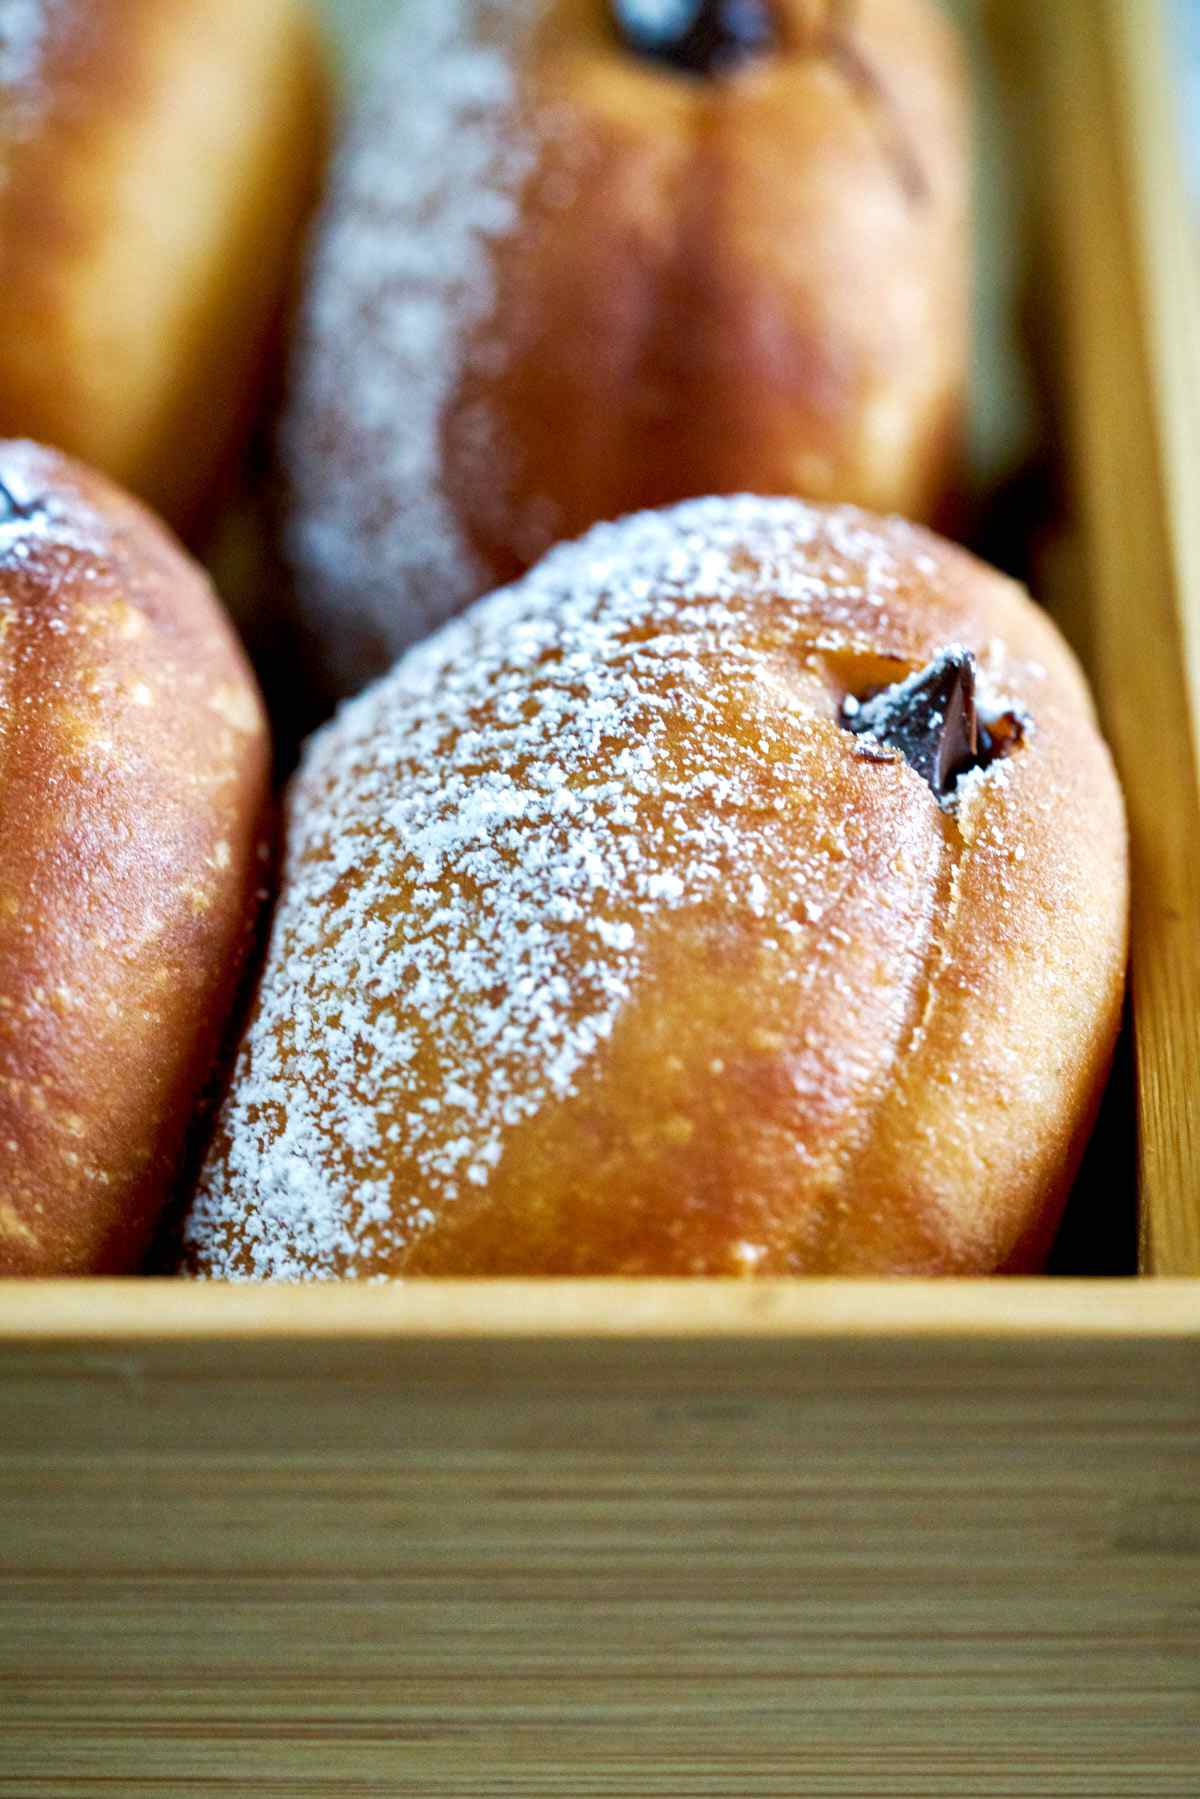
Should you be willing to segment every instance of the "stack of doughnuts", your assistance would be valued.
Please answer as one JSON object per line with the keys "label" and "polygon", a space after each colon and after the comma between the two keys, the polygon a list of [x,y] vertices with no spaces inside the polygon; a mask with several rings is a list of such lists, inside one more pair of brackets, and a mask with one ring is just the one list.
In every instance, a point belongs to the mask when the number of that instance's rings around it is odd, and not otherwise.
{"label": "stack of doughnuts", "polygon": [[[281,876],[259,970],[248,963],[270,862],[270,735],[255,680],[206,578],[139,502],[59,450],[0,443],[0,1258],[0,1275],[134,1270],[177,1201],[180,1271],[203,1279],[286,1280],[482,1275],[974,1274],[1042,1266],[1101,1096],[1122,1012],[1129,884],[1121,794],[1078,665],[1029,595],[927,528],[955,499],[969,334],[969,121],[961,46],[935,0],[409,0],[346,135],[309,250],[284,387],[275,521],[293,580],[292,625],[323,691],[349,699],[307,745],[282,807]],[[320,155],[324,68],[300,0],[245,9],[198,0],[37,0],[5,38],[0,0],[0,243],[14,270],[0,342],[0,424],[82,455],[187,525],[240,441]],[[64,225],[26,243],[31,207]]]}
{"label": "stack of doughnuts", "polygon": [[0,445],[0,1275],[123,1272],[139,1266],[177,1178],[236,995],[262,889],[271,756],[266,718],[251,670],[208,581],[160,525],[110,480],[152,502],[177,529],[197,532],[242,448],[268,374],[301,232],[321,175],[330,89],[325,60],[306,0],[0,0],[0,437],[37,438],[93,467],[18,440]]}

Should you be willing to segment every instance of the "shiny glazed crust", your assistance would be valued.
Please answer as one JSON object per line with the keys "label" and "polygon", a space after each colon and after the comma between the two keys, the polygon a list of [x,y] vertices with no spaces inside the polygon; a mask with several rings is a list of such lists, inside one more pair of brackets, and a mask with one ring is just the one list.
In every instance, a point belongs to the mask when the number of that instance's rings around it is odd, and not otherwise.
{"label": "shiny glazed crust", "polygon": [[262,879],[261,837],[269,774],[268,735],[253,679],[207,580],[149,515],[99,477],[32,444],[0,444],[0,478],[19,511],[0,494],[0,1275],[112,1273],[135,1268],[172,1181],[198,1093],[207,1078],[235,989]]}
{"label": "shiny glazed crust", "polygon": [[[1097,1104],[1118,1027],[1126,959],[1127,865],[1121,795],[1078,668],[1052,624],[1015,585],[924,530],[846,510],[744,498],[700,502],[598,528],[416,649],[313,741],[293,789],[283,890],[262,987],[188,1229],[191,1269],[208,1275],[305,1279],[344,1275],[974,1273],[1036,1266],[1044,1255]],[[1004,759],[963,779],[948,810],[902,759],[882,759],[837,722],[842,700],[893,681],[958,642],[977,653],[985,689],[1029,718],[1026,738]]]}
{"label": "shiny glazed crust", "polygon": [[[344,150],[320,234],[295,359],[286,452],[292,492],[291,548],[318,648],[344,689],[385,668],[399,649],[479,593],[518,574],[550,546],[601,519],[695,495],[752,491],[845,501],[928,519],[957,475],[968,349],[970,151],[965,69],[955,29],[932,0],[778,0],[779,47],[732,78],[683,77],[618,42],[605,0],[416,0]],[[438,540],[407,556],[438,514]]]}
{"label": "shiny glazed crust", "polygon": [[32,0],[38,33],[6,85],[0,60],[0,434],[25,434],[60,446],[140,495],[180,529],[194,524],[253,415],[301,226],[315,197],[329,108],[324,57],[305,0],[255,0],[253,5],[220,5],[208,0]]}

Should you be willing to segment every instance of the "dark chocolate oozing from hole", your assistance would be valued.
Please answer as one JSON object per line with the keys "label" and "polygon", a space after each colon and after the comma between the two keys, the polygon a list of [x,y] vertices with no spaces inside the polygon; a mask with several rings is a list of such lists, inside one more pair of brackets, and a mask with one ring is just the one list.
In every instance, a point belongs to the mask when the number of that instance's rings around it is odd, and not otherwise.
{"label": "dark chocolate oozing from hole", "polygon": [[609,0],[616,30],[626,45],[637,53],[666,64],[680,72],[702,76],[724,75],[770,50],[777,42],[772,0]]}
{"label": "dark chocolate oozing from hole", "polygon": [[1024,736],[1025,722],[1014,712],[984,716],[978,705],[975,657],[960,645],[943,649],[929,664],[900,682],[860,699],[850,695],[843,703],[839,720],[846,729],[863,739],[863,754],[877,761],[879,747],[899,753],[924,780],[939,799],[950,797],[963,774],[986,767],[1013,748]]}

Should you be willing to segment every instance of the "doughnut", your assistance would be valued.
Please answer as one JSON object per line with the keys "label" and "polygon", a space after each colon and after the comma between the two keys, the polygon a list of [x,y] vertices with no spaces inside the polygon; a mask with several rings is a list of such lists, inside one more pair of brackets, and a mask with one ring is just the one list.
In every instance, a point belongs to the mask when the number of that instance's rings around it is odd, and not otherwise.
{"label": "doughnut", "polygon": [[0,435],[35,437],[89,463],[152,504],[180,530],[199,524],[255,410],[304,222],[315,200],[328,112],[324,56],[304,0],[254,0],[253,5],[213,4],[213,0],[0,0]]}
{"label": "doughnut", "polygon": [[1046,1254],[1105,1079],[1121,1012],[1127,929],[1127,860],[1122,798],[1080,671],[1053,625],[1018,586],[919,526],[783,498],[702,499],[595,528],[419,645],[312,739],[290,792],[282,891],[264,974],[185,1229],[186,1267],[198,1276],[303,1280],[346,1276],[964,1274],[1037,1268]]}
{"label": "doughnut", "polygon": [[30,443],[5,442],[0,451],[0,1277],[122,1273],[136,1268],[173,1182],[198,1094],[212,1073],[262,884],[262,829],[269,782],[269,738],[253,678],[206,578],[148,513],[97,474]]}
{"label": "doughnut", "polygon": [[970,157],[964,60],[955,28],[933,0],[674,0],[410,0],[347,135],[318,228],[290,363],[280,456],[285,557],[294,577],[297,636],[330,691],[353,691],[446,617],[597,521],[699,495],[748,491],[848,502],[929,520],[958,479],[968,342]]}

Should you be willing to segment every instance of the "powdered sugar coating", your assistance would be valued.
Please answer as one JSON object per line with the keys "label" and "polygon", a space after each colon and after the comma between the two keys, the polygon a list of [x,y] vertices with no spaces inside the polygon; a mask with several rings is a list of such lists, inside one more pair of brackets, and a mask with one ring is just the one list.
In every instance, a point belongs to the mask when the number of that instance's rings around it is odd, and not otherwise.
{"label": "powdered sugar coating", "polygon": [[12,88],[32,83],[38,75],[49,34],[51,15],[60,9],[57,0],[0,0],[0,87]]}
{"label": "powdered sugar coating", "polygon": [[516,224],[519,189],[534,159],[534,147],[514,137],[510,124],[517,100],[516,53],[536,10],[533,0],[412,0],[395,35],[380,50],[374,85],[354,120],[318,230],[292,367],[292,399],[283,432],[283,457],[294,501],[286,542],[308,618],[319,633],[331,679],[349,690],[474,597],[486,583],[443,485],[441,436],[463,345],[494,304],[489,245]]}
{"label": "powdered sugar coating", "polygon": [[41,106],[40,84],[53,35],[71,0],[0,0],[0,103],[6,110],[5,130],[20,136],[26,134],[35,121]]}
{"label": "powdered sugar coating", "polygon": [[[769,604],[773,654],[796,666],[830,655],[888,651],[919,661],[928,649],[906,595],[927,538],[901,524],[782,499],[700,500],[597,528],[415,649],[312,741],[291,796],[284,887],[258,1004],[187,1231],[195,1261],[212,1276],[296,1279],[366,1271],[489,1180],[514,1129],[575,1091],[638,986],[642,942],[659,919],[719,892],[757,920],[765,914],[764,868],[784,868],[798,917],[813,923],[819,848],[784,838],[764,797],[813,778],[815,765],[772,725],[770,660],[747,622]],[[815,674],[808,703],[825,743],[841,697]],[[755,749],[729,737],[729,710],[762,722]],[[944,573],[927,558],[929,586]]]}
{"label": "powdered sugar coating", "polygon": [[80,555],[101,561],[112,552],[111,530],[106,520],[77,494],[64,498],[62,466],[52,452],[30,441],[12,440],[5,443],[0,461],[0,586],[8,573],[23,573],[35,565],[44,576],[50,574],[56,557],[70,567]]}

